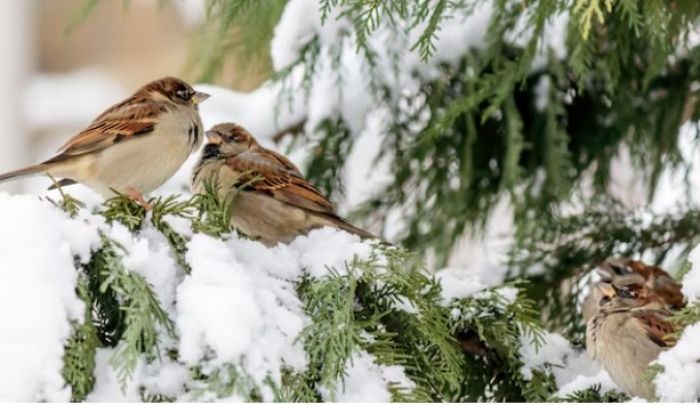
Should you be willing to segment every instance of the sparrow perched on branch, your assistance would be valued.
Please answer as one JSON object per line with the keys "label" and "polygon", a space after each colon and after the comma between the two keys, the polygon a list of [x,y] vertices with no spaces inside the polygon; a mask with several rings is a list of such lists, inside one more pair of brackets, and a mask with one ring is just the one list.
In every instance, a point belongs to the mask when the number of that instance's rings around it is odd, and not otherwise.
{"label": "sparrow perched on branch", "polygon": [[[659,267],[647,265],[642,262],[624,258],[610,258],[597,267],[596,271],[601,276],[601,281],[618,285],[633,283],[641,284],[655,293],[652,299],[658,300],[663,307],[673,310],[682,309],[685,305],[680,283]],[[585,299],[582,308],[583,317],[586,322],[596,313],[601,298],[599,289],[593,288]]]}
{"label": "sparrow perched on branch", "polygon": [[336,214],[334,207],[325,196],[305,179],[295,165],[287,157],[261,146],[246,129],[234,123],[222,123],[205,132],[208,139],[202,156],[193,173],[192,188],[195,193],[204,193],[207,180],[214,182],[220,199],[225,200],[235,186],[241,189],[235,197],[232,209],[231,224],[244,234],[269,246],[291,242],[296,236],[305,234],[313,229],[326,226],[338,228],[365,238],[377,238],[371,234],[350,224]]}
{"label": "sparrow perched on branch", "polygon": [[62,179],[57,185],[63,186],[76,183],[84,184],[106,197],[113,196],[115,191],[129,196],[145,206],[143,195],[159,187],[177,171],[191,153],[198,149],[202,141],[203,128],[197,104],[208,98],[207,94],[196,91],[184,81],[169,76],[146,84],[124,101],[111,107],[101,114],[84,130],[72,138],[61,148],[56,156],[42,163],[0,175],[0,182],[38,174],[47,174]]}
{"label": "sparrow perched on branch", "polygon": [[595,287],[601,299],[598,310],[587,323],[586,340],[587,351],[591,357],[602,365],[617,385],[630,395],[653,400],[655,396],[653,385],[645,378],[646,370],[649,364],[656,359],[661,351],[675,343],[672,336],[676,329],[675,325],[667,319],[672,313],[662,306],[656,293],[642,284],[634,282],[621,284],[598,282]]}

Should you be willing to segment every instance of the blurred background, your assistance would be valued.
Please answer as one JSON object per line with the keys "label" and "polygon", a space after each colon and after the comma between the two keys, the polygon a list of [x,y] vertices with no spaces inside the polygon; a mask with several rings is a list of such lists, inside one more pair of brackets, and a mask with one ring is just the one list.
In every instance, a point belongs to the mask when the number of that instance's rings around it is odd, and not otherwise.
{"label": "blurred background", "polygon": [[[0,52],[5,56],[0,64],[0,121],[2,125],[0,155],[0,172],[8,171],[49,157],[69,137],[82,129],[98,114],[145,83],[158,77],[173,75],[190,79],[187,68],[191,35],[204,18],[204,2],[183,0],[164,2],[145,0],[97,2],[89,11],[85,10],[86,0],[0,0]],[[235,69],[227,69],[233,87],[249,89],[257,84],[254,74],[236,77]],[[15,191],[31,191],[36,181],[19,181],[0,185],[0,190]],[[46,179],[40,182],[45,188]]]}
{"label": "blurred background", "polygon": [[[592,237],[595,254],[563,259],[568,266],[548,263],[562,279],[611,254],[635,255],[659,263],[680,261],[667,250],[694,246],[695,231],[671,239],[657,253],[616,235],[638,209],[652,209],[649,214],[694,214],[700,198],[700,162],[699,104],[700,36],[692,23],[700,13],[700,2],[686,2],[687,9],[643,8],[638,11],[649,15],[643,36],[618,9],[586,39],[576,7],[521,13],[521,2],[465,2],[480,6],[449,9],[439,36],[421,35],[422,24],[406,31],[388,24],[371,33],[366,54],[359,51],[353,22],[330,14],[324,24],[317,0],[228,1],[224,0],[0,0],[0,50],[6,57],[0,64],[0,141],[0,173],[44,160],[101,112],[152,79],[174,74],[191,82],[221,85],[204,89],[215,96],[201,108],[206,124],[232,120],[242,123],[265,144],[290,155],[307,177],[337,204],[341,214],[396,243],[425,253],[431,268],[450,266],[480,274],[491,285],[526,272],[541,275],[541,257],[522,259],[518,268],[504,255],[543,249],[512,248],[512,242],[538,244],[537,231],[561,225],[551,218],[574,214],[584,219],[601,196],[615,200],[619,206],[602,201],[604,220],[596,220]],[[2,191],[39,193],[47,189],[48,179],[40,177],[0,185]],[[427,37],[435,54],[422,57],[419,38]],[[529,31],[538,12],[547,15],[537,35]],[[512,13],[493,13],[494,4],[515,6]],[[677,29],[654,23],[660,15]],[[351,12],[367,16],[360,1]],[[521,71],[508,68],[514,59],[524,66]],[[486,32],[489,24],[503,25],[500,30]],[[557,287],[559,279],[541,281]],[[619,53],[620,43],[631,49]],[[259,85],[270,76],[270,86]],[[690,241],[679,248],[678,239]]]}

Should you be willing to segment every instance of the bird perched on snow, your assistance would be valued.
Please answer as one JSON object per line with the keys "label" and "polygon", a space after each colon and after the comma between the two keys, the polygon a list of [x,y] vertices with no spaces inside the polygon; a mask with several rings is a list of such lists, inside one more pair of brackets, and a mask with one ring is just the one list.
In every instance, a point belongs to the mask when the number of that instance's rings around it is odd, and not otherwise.
{"label": "bird perched on snow", "polygon": [[376,238],[371,234],[350,224],[335,213],[334,207],[325,196],[305,179],[295,165],[283,155],[262,147],[246,129],[234,123],[222,123],[205,132],[208,140],[200,160],[193,172],[192,188],[195,193],[203,193],[208,179],[216,184],[220,199],[224,200],[234,187],[241,187],[240,193],[236,195],[232,211],[231,224],[244,234],[269,246],[292,241],[296,236],[305,234],[313,229],[326,226],[338,228],[365,238]]}
{"label": "bird perched on snow", "polygon": [[72,138],[61,148],[56,156],[42,163],[1,175],[0,182],[38,174],[48,174],[61,180],[58,185],[69,185],[77,182],[86,185],[106,197],[114,195],[113,190],[127,195],[146,206],[143,196],[160,186],[176,172],[191,153],[201,145],[203,128],[197,105],[207,98],[207,94],[195,91],[190,85],[179,79],[167,77],[146,84],[124,101],[113,106],[100,115],[84,130]]}
{"label": "bird perched on snow", "polygon": [[[655,293],[652,299],[657,299],[662,306],[671,310],[676,310],[684,307],[684,297],[681,290],[681,284],[676,281],[669,274],[659,267],[647,265],[642,262],[624,258],[610,258],[597,267],[596,271],[601,276],[601,281],[618,285],[634,283],[641,284]],[[593,288],[584,300],[582,311],[583,317],[586,322],[594,315],[597,310],[601,298],[599,289]]]}
{"label": "bird perched on snow", "polygon": [[667,319],[672,313],[661,305],[654,292],[642,284],[634,282],[620,284],[600,282],[595,286],[601,299],[598,310],[587,323],[586,340],[587,351],[591,357],[602,365],[617,385],[630,395],[653,400],[655,395],[653,385],[649,383],[645,377],[648,365],[657,358],[660,352],[675,343],[671,336],[677,328]]}

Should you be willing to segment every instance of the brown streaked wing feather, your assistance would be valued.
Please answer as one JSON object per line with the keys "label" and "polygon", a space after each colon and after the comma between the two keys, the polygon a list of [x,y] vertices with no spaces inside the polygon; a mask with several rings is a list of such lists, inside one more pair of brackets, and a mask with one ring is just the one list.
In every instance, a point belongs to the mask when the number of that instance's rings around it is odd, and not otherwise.
{"label": "brown streaked wing feather", "polygon": [[227,165],[235,172],[240,173],[251,172],[243,175],[238,184],[246,183],[258,175],[263,178],[252,183],[249,188],[258,192],[270,194],[278,200],[303,209],[320,213],[335,215],[333,205],[315,188],[299,175],[294,164],[291,168],[278,160],[278,156],[262,152],[245,152],[227,159]]}
{"label": "brown streaked wing feather", "polygon": [[294,172],[298,177],[302,177],[301,173],[296,165],[292,162],[285,156],[278,153],[274,151],[265,149],[265,152],[268,153],[283,165],[287,169]]}
{"label": "brown streaked wing feather", "polygon": [[657,346],[666,347],[671,346],[676,343],[671,335],[677,330],[674,325],[665,318],[670,314],[665,311],[658,311],[642,309],[632,310],[633,320]]}
{"label": "brown streaked wing feather", "polygon": [[664,301],[669,307],[678,309],[684,307],[684,297],[681,290],[681,285],[677,282],[665,271],[659,267],[647,265],[639,261],[630,261],[630,267],[633,271],[642,275],[646,281],[647,286],[653,289]]}
{"label": "brown streaked wing feather", "polygon": [[80,155],[103,149],[118,142],[125,141],[153,131],[159,115],[165,112],[165,107],[160,103],[145,99],[138,100],[130,99],[111,108],[101,115],[83,131],[71,139],[60,149],[58,158]]}
{"label": "brown streaked wing feather", "polygon": [[682,285],[666,273],[657,277],[654,282],[654,289],[664,300],[668,306],[675,309],[679,309],[685,307],[685,297],[682,292]]}

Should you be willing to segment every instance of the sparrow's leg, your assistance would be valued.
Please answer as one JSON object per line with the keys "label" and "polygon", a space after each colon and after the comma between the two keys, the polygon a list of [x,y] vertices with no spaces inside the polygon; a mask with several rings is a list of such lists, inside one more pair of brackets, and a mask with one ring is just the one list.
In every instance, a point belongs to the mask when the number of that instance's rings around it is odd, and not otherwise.
{"label": "sparrow's leg", "polygon": [[127,189],[127,196],[133,200],[143,208],[147,211],[151,211],[153,209],[152,205],[148,203],[140,192],[135,189],[131,187],[130,187],[128,188]]}

